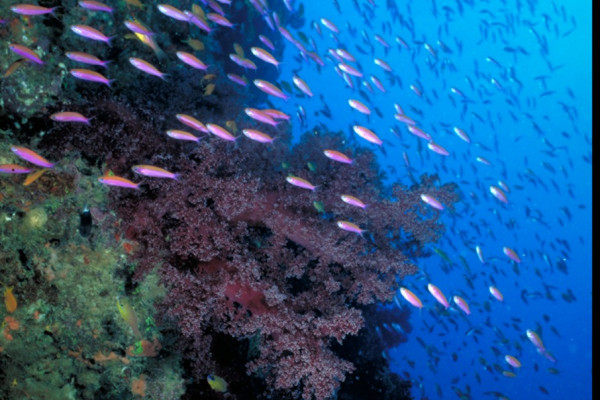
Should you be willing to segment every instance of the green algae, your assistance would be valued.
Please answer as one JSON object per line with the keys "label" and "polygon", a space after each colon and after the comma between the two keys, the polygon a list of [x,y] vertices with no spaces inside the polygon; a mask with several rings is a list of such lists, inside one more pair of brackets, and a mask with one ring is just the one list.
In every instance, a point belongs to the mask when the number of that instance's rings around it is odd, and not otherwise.
{"label": "green algae", "polygon": [[[156,325],[154,304],[164,298],[165,292],[157,274],[150,273],[137,285],[131,283],[132,266],[127,259],[127,248],[118,227],[120,222],[108,211],[107,202],[109,190],[97,184],[93,185],[84,178],[76,180],[69,178],[71,165],[55,171],[50,171],[29,186],[22,186],[23,176],[0,176],[0,261],[0,275],[4,286],[12,286],[18,305],[13,314],[0,305],[0,318],[3,322],[0,337],[0,384],[5,399],[95,399],[132,398],[132,382],[144,374],[150,398],[179,398],[185,390],[177,353],[158,360],[158,353],[170,339],[162,336],[165,327]],[[139,340],[119,314],[116,302],[117,296],[126,296],[138,316],[139,327],[146,344],[152,344],[153,354],[148,354],[146,346],[136,353],[131,351]],[[93,233],[88,239],[78,233],[79,214],[88,203],[94,216]]]}

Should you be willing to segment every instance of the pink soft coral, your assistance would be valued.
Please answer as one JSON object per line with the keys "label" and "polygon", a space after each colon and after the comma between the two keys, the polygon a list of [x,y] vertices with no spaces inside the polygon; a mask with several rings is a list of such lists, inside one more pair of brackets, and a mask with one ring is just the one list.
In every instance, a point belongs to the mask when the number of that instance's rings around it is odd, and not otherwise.
{"label": "pink soft coral", "polygon": [[[317,137],[310,136],[289,153],[284,147],[259,147],[254,143],[240,142],[236,148],[217,141],[201,145],[187,157],[182,155],[176,163],[182,175],[179,182],[151,181],[148,187],[154,198],[140,205],[133,199],[123,199],[121,213],[128,225],[128,238],[139,241],[137,278],[156,266],[161,266],[163,280],[170,290],[161,308],[163,315],[176,321],[182,336],[182,345],[199,378],[227,367],[211,358],[212,336],[218,334],[240,339],[251,339],[255,349],[247,360],[247,371],[263,377],[272,391],[284,390],[295,397],[324,399],[332,396],[354,366],[335,354],[331,346],[358,332],[363,325],[361,306],[392,299],[398,278],[416,271],[407,256],[423,256],[423,245],[438,238],[443,228],[438,219],[439,213],[430,211],[419,199],[425,189],[451,209],[457,197],[451,186],[435,187],[433,179],[424,178],[422,184],[409,189],[395,185],[391,199],[381,197],[384,191],[372,153],[357,150],[352,166],[334,164],[320,153],[321,148],[343,148],[340,136]],[[300,172],[320,186],[315,193],[287,185],[280,161],[285,159],[290,166],[289,171]],[[354,221],[368,231],[365,238],[338,229],[334,220],[339,217]],[[349,206],[338,198],[343,192],[350,192],[370,203],[367,211]],[[324,216],[313,208],[313,201],[320,201],[335,218]],[[315,167],[315,172],[304,168],[309,160]],[[239,377],[225,376],[232,382]]]}

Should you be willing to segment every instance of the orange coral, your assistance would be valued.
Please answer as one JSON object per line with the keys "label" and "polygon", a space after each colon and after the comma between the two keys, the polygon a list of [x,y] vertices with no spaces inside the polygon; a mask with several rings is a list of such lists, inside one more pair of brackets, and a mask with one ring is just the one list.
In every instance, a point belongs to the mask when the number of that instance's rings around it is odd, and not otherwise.
{"label": "orange coral", "polygon": [[4,319],[7,327],[11,330],[16,330],[18,329],[20,325],[19,323],[14,317],[10,316],[6,316]]}
{"label": "orange coral", "polygon": [[124,242],[123,244],[123,248],[127,254],[132,254],[135,248],[135,247],[132,243],[128,242]]}
{"label": "orange coral", "polygon": [[143,373],[138,379],[133,379],[131,383],[131,390],[133,394],[138,395],[143,397],[145,396],[146,384],[146,377]]}
{"label": "orange coral", "polygon": [[3,332],[3,335],[6,340],[11,341],[13,340],[13,336],[10,334],[10,330],[7,328],[5,328]]}
{"label": "orange coral", "polygon": [[110,361],[115,360],[119,360],[125,364],[129,364],[130,360],[126,357],[122,357],[111,351],[108,355],[104,355],[102,352],[98,351],[98,352],[94,354],[94,360],[99,363],[107,362]]}
{"label": "orange coral", "polygon": [[127,356],[146,357],[154,357],[158,355],[158,353],[162,346],[161,345],[156,337],[154,337],[153,342],[143,339],[135,344],[131,346],[129,346],[126,352]]}

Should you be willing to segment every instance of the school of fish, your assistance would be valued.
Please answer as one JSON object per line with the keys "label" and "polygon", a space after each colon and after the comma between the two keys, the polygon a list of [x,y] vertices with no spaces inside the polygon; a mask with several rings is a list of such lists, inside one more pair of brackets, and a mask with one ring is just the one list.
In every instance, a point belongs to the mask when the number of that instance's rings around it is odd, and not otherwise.
{"label": "school of fish", "polygon": [[[572,289],[546,284],[545,275],[560,273],[566,276],[572,238],[545,239],[538,233],[557,223],[563,228],[571,219],[571,205],[577,202],[572,184],[566,183],[575,166],[553,163],[556,156],[567,149],[553,143],[544,132],[552,127],[537,112],[538,103],[551,100],[572,128],[561,133],[566,141],[576,137],[591,145],[591,132],[581,132],[573,91],[563,84],[567,97],[556,97],[552,74],[561,68],[552,57],[550,44],[571,36],[578,24],[565,8],[553,2],[546,12],[533,0],[511,2],[513,11],[465,0],[414,5],[409,1],[377,0],[330,1],[336,12],[328,12],[299,29],[288,28],[280,22],[285,19],[268,5],[280,1],[291,16],[299,12],[300,0],[247,0],[244,4],[258,13],[271,36],[261,34],[248,49],[234,43],[228,58],[238,67],[222,78],[246,90],[267,93],[270,104],[247,105],[245,122],[226,121],[200,121],[190,114],[167,115],[187,128],[166,130],[166,140],[198,142],[206,136],[225,141],[249,140],[268,146],[277,138],[261,131],[261,126],[300,131],[314,125],[333,126],[337,122],[347,134],[348,143],[356,143],[375,151],[392,174],[415,181],[413,175],[425,170],[425,163],[447,181],[457,181],[465,195],[458,215],[448,215],[451,234],[432,253],[439,257],[430,263],[447,275],[461,274],[461,285],[431,272],[434,266],[423,268],[417,277],[400,284],[393,304],[401,308],[409,305],[420,310],[412,319],[417,332],[435,332],[440,338],[436,343],[418,339],[428,358],[416,362],[437,374],[441,358],[460,360],[450,384],[426,381],[414,367],[416,360],[406,360],[413,370],[404,369],[404,378],[411,380],[422,398],[445,398],[450,392],[462,399],[480,398],[475,393],[494,398],[509,399],[503,392],[503,378],[517,378],[523,369],[535,367],[535,372],[557,375],[555,349],[546,347],[547,336],[563,337],[552,323],[551,310],[533,319],[525,311],[530,302],[558,297],[568,303],[577,301]],[[74,62],[69,78],[112,87],[111,69],[136,68],[143,79],[169,80],[169,70],[161,70],[157,34],[132,16],[129,20],[114,22],[121,29],[116,35],[132,34],[155,51],[156,58],[129,57],[129,65],[119,65],[73,48],[64,55]],[[178,23],[197,27],[201,33],[187,41],[191,48],[165,54],[204,74],[211,70],[200,58],[201,35],[212,35],[223,29],[243,29],[227,19],[227,9],[237,0],[198,0],[198,4],[185,1],[161,4],[142,3]],[[511,157],[502,154],[500,132],[489,134],[507,123],[526,127],[534,137],[537,164],[517,172],[506,166]],[[143,179],[180,179],[179,174],[154,165],[132,164],[131,169],[138,182],[107,172],[96,180],[117,190],[130,189],[140,190]],[[42,169],[60,168],[61,160],[48,161],[40,152],[14,144],[10,148],[21,163],[0,164],[0,174],[31,174]],[[556,192],[570,200],[561,206],[563,217],[548,222],[526,195],[527,187]],[[457,25],[464,14],[476,15],[478,45],[492,47],[488,57],[471,59],[463,49],[468,38],[459,35]],[[112,38],[85,21],[69,27],[73,35],[110,47]],[[36,49],[10,42],[7,46],[20,59],[43,68],[47,58]],[[65,110],[47,116],[56,123],[79,123],[94,128],[94,115]],[[32,4],[14,4],[10,11],[32,21],[56,10]],[[537,226],[538,248],[525,248],[519,240],[519,230],[526,224]],[[547,64],[547,73],[525,78],[524,65],[533,54]],[[366,228],[339,215],[334,228],[365,238]],[[320,184],[290,173],[283,183],[318,193]],[[423,213],[447,213],[444,204],[428,193],[422,193]],[[437,28],[437,37],[426,36],[416,22],[417,8],[427,9],[427,20]],[[323,149],[323,156],[353,169],[353,156],[336,149]],[[358,199],[349,187],[347,193],[340,193],[340,201],[363,210],[368,219],[368,199]],[[89,0],[80,0],[77,6],[92,12],[112,14],[111,5]],[[476,348],[482,337],[491,337],[495,345],[477,350],[479,358],[463,359],[462,348]],[[276,59],[272,38],[280,34],[292,61]],[[268,69],[280,75],[279,82],[253,78],[254,71]],[[512,303],[512,315],[497,323],[494,313]],[[208,381],[215,391],[227,391],[227,384],[210,375]],[[524,218],[521,222],[504,218],[505,211],[519,209]],[[516,31],[529,31],[532,41],[522,45],[516,39]],[[520,288],[520,298],[505,297],[509,284]],[[522,87],[534,87],[539,95],[521,97]],[[533,284],[519,285],[520,276],[535,274]],[[431,115],[427,110],[437,106],[449,110],[443,115]],[[302,6],[319,16],[318,6],[306,0]],[[479,383],[479,390],[464,382],[467,373]],[[9,289],[4,291],[7,308],[15,302]],[[539,168],[554,175],[549,181],[538,176]],[[508,112],[495,112],[494,102],[502,102]],[[401,327],[392,321],[380,329],[397,330]],[[130,312],[120,302],[119,309],[126,320]],[[211,82],[202,95],[210,95],[215,87]],[[583,156],[584,163],[591,164],[591,150]],[[458,160],[459,167],[449,166],[446,159]],[[521,136],[512,136],[514,146],[520,145]],[[548,390],[540,385],[538,393],[548,395]],[[495,226],[506,227],[501,236]]]}

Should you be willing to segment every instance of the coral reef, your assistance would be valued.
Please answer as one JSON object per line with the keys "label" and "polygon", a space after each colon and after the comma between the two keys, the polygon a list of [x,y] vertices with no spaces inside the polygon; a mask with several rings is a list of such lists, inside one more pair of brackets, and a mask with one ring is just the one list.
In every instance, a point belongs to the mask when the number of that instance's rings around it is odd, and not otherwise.
{"label": "coral reef", "polygon": [[[0,288],[4,293],[6,307],[0,307],[0,399],[34,398],[39,399],[110,399],[130,396],[133,374],[146,374],[146,393],[169,393],[154,398],[179,399],[185,389],[180,374],[180,358],[175,355],[158,357],[161,347],[168,353],[170,338],[161,333],[169,327],[155,326],[154,303],[162,298],[164,290],[156,274],[150,274],[141,282],[131,285],[132,266],[127,260],[128,242],[120,238],[118,220],[100,207],[92,207],[93,223],[90,237],[83,237],[79,231],[79,213],[89,200],[106,203],[107,189],[89,191],[91,178],[78,173],[78,161],[44,174],[28,186],[22,184],[23,176],[4,176],[0,181]],[[138,340],[127,323],[118,313],[117,296],[126,297],[139,317],[139,329],[143,331],[144,339]],[[128,349],[147,343],[153,343],[154,352],[143,351],[138,354],[129,354]],[[5,146],[0,145],[1,154],[11,153]],[[14,296],[14,302],[7,302],[8,296]]]}
{"label": "coral reef", "polygon": [[[48,62],[44,69],[2,60],[1,69],[16,67],[2,82],[0,162],[11,162],[9,144],[27,144],[60,164],[25,188],[21,176],[3,176],[0,185],[1,283],[16,296],[19,307],[0,312],[3,323],[0,339],[0,387],[10,388],[5,397],[106,399],[140,397],[163,399],[224,397],[205,382],[210,373],[226,380],[229,398],[325,399],[366,393],[358,381],[372,379],[389,398],[406,397],[406,384],[388,373],[382,349],[403,339],[388,334],[382,344],[371,316],[374,303],[391,301],[399,278],[417,271],[411,260],[428,256],[426,245],[437,240],[445,231],[437,213],[422,202],[419,196],[426,191],[451,209],[458,198],[454,185],[439,185],[435,176],[424,176],[411,187],[385,185],[373,153],[322,127],[306,132],[299,144],[293,146],[284,124],[264,130],[279,139],[269,146],[243,140],[228,144],[215,137],[203,138],[199,144],[180,143],[166,137],[165,130],[180,127],[174,115],[187,112],[202,121],[227,126],[245,126],[244,105],[265,103],[266,94],[243,91],[224,78],[232,43],[260,33],[230,30],[201,38],[210,50],[201,56],[212,70],[201,74],[155,52],[157,66],[169,74],[168,81],[142,75],[133,68],[112,68],[108,76],[115,81],[110,88],[70,79],[66,60],[54,58],[70,49],[88,50],[123,67],[131,56],[153,57],[151,50],[129,35],[116,36],[112,46],[98,49],[70,33],[68,26],[81,22],[81,16],[61,6],[35,30],[36,38],[26,42]],[[96,178],[109,170],[120,176],[134,178],[131,166],[140,163],[154,164],[178,173],[179,180],[144,180],[139,191],[100,188]],[[154,28],[163,50],[173,53],[192,37],[190,28],[156,16],[148,8],[135,13]],[[84,113],[92,119],[92,126],[54,123],[48,115],[67,109]],[[27,30],[28,19],[16,18],[0,28],[0,35],[15,37]],[[91,237],[78,234],[79,213],[88,205],[94,221]],[[323,149],[337,149],[353,156],[353,165],[340,165],[322,155]],[[318,185],[313,193],[288,184],[285,178],[292,173]],[[106,32],[115,27],[110,17],[97,13],[87,19]],[[366,231],[361,235],[338,229],[337,219],[352,221]],[[359,197],[369,205],[364,210],[340,201],[344,192]],[[232,21],[242,23],[248,6],[238,1],[232,8]],[[114,20],[123,20],[131,13],[124,3],[115,6]],[[301,11],[286,23],[302,26]],[[371,352],[358,354],[357,347],[371,346]]]}
{"label": "coral reef", "polygon": [[[387,197],[372,152],[358,149],[352,166],[336,165],[321,154],[322,148],[343,148],[342,135],[328,133],[319,135],[308,134],[294,149],[285,146],[261,147],[253,143],[240,143],[234,148],[220,141],[200,145],[187,156],[179,155],[170,160],[181,175],[180,181],[149,182],[147,191],[152,194],[152,201],[140,201],[137,196],[115,193],[114,200],[126,227],[126,237],[138,243],[136,279],[142,278],[146,270],[161,264],[161,276],[169,291],[160,307],[163,317],[176,320],[184,340],[182,350],[192,362],[197,376],[218,372],[234,381],[211,356],[214,334],[224,334],[240,339],[252,340],[257,349],[247,357],[247,371],[263,376],[271,388],[306,398],[329,399],[354,366],[331,351],[331,345],[357,333],[363,325],[361,306],[392,299],[397,279],[416,270],[408,258],[426,256],[424,245],[437,239],[443,230],[437,219],[439,213],[430,211],[418,198],[424,190],[451,206],[458,197],[451,186],[434,187],[435,177],[423,177],[420,184],[410,188],[394,186]],[[320,185],[314,193],[285,184],[285,175],[292,172]],[[337,229],[334,216],[341,216],[352,220],[368,231],[363,237]],[[371,204],[367,210],[353,208],[339,200],[339,194],[349,191]],[[322,201],[326,210],[324,216],[312,206],[313,201]]]}

